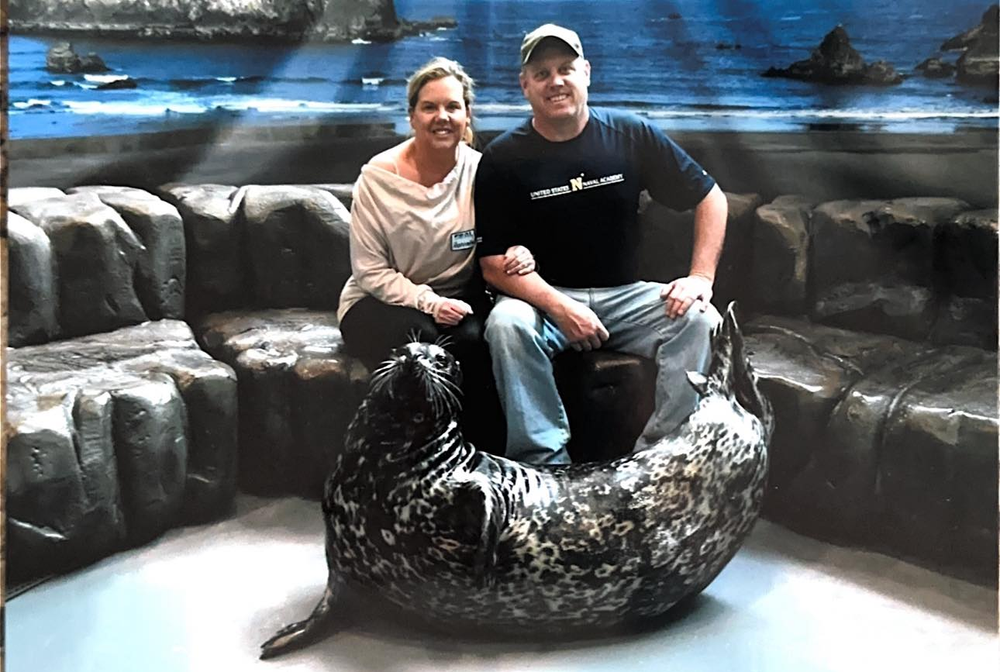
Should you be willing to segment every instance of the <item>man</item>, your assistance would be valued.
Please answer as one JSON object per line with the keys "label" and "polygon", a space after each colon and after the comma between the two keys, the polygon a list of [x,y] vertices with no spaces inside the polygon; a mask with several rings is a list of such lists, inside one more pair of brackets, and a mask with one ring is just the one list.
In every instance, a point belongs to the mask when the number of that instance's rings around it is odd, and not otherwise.
{"label": "man", "polygon": [[[481,239],[477,249],[485,279],[502,293],[488,319],[485,331],[507,420],[507,457],[536,464],[568,464],[569,424],[553,378],[551,359],[568,347],[585,351],[605,347],[654,359],[658,367],[655,407],[636,448],[649,446],[681,424],[697,404],[697,394],[685,378],[687,370],[705,371],[710,355],[709,335],[721,318],[709,302],[725,231],[727,200],[712,178],[661,132],[635,116],[587,106],[591,70],[576,32],[548,23],[527,34],[522,44],[520,86],[532,109],[532,119],[498,137],[484,152],[475,185],[476,226]],[[638,281],[638,198],[644,188],[660,203],[677,210],[695,209],[694,247],[689,275],[664,285]],[[514,243],[525,245],[536,256],[537,272],[519,277],[505,274],[502,253]]]}

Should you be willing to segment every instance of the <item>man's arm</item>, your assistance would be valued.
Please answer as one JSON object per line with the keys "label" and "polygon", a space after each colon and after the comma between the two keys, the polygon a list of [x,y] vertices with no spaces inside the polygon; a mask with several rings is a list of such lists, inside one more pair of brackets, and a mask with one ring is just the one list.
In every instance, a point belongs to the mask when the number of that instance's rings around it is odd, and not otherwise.
{"label": "man's arm", "polygon": [[712,297],[712,288],[718,263],[724,243],[728,211],[728,203],[724,194],[716,184],[694,209],[694,238],[690,270],[688,276],[677,279],[667,284],[661,295],[665,299],[667,315],[672,318],[683,316],[695,301],[702,301],[702,311],[706,308]]}
{"label": "man's arm", "polygon": [[484,280],[505,294],[525,301],[548,315],[565,335],[575,350],[592,350],[600,347],[609,337],[608,331],[590,308],[568,297],[556,290],[535,272],[524,275],[511,275],[504,270],[504,255],[493,255],[480,258]]}

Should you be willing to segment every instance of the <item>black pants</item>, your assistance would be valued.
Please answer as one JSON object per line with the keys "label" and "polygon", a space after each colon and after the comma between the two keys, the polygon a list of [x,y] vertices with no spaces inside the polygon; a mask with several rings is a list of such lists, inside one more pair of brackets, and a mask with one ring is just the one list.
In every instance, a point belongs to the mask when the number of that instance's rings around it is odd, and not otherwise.
{"label": "black pants", "polygon": [[413,308],[390,305],[368,295],[353,305],[343,317],[340,327],[347,352],[357,357],[371,372],[384,361],[393,349],[410,341],[414,337],[421,342],[433,342],[441,336],[448,336],[450,342],[444,346],[459,362],[463,375],[462,426],[465,437],[479,449],[502,455],[505,448],[506,425],[493,377],[488,347],[483,337],[483,327],[492,303],[484,291],[460,298],[472,306],[473,313],[467,316],[457,325],[450,327],[438,325],[431,316]]}

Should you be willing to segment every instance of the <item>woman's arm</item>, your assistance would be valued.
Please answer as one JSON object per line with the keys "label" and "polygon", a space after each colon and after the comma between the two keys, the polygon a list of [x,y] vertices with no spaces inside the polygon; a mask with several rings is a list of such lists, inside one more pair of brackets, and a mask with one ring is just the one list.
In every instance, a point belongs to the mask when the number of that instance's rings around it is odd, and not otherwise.
{"label": "woman's arm", "polygon": [[390,264],[388,244],[382,215],[375,206],[375,202],[363,175],[358,181],[352,203],[350,233],[350,256],[354,280],[363,291],[388,304],[412,307],[433,315],[443,299],[427,285],[417,285]]}

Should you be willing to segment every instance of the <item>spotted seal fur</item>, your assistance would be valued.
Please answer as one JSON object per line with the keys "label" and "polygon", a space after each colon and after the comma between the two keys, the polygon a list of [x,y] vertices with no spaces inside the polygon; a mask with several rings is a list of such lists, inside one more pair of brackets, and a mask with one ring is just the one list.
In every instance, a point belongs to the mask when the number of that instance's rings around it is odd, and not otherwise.
{"label": "spotted seal fur", "polygon": [[459,370],[453,357],[436,344],[412,343],[398,350],[373,375],[370,391],[348,430],[346,450],[326,483],[323,504],[329,574],[326,591],[308,619],[285,627],[262,645],[262,659],[305,645],[328,633],[344,589],[368,591],[428,620],[484,627],[491,631],[569,631],[577,627],[597,628],[662,614],[679,601],[704,589],[732,558],[754,524],[761,502],[767,469],[767,447],[773,423],[770,405],[759,391],[731,305],[712,339],[713,357],[706,375],[687,375],[703,398],[684,425],[652,447],[614,461],[538,468],[480,452],[464,440],[457,422]]}

